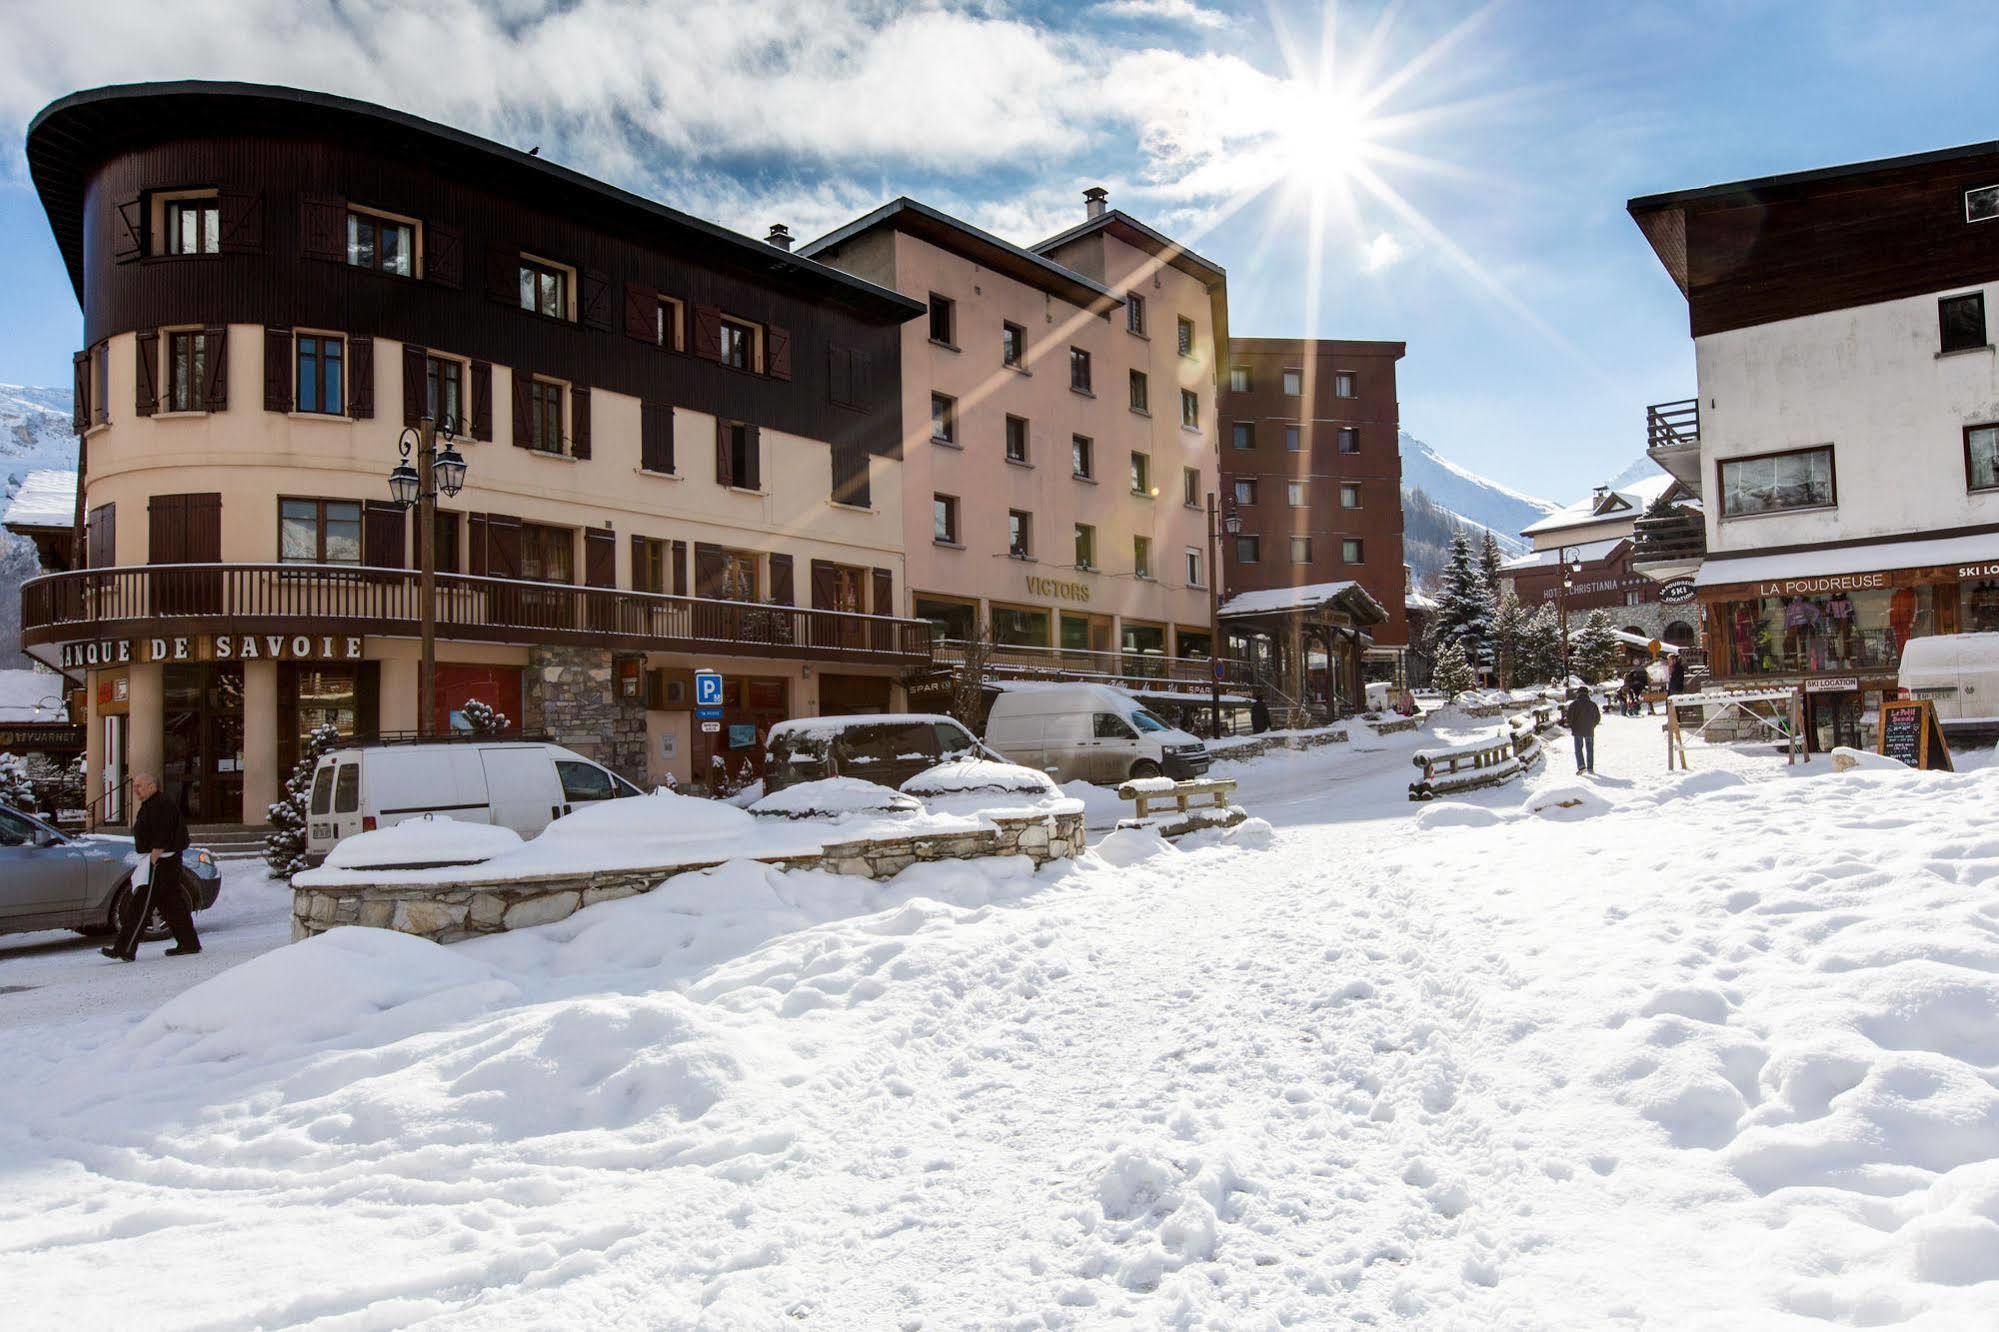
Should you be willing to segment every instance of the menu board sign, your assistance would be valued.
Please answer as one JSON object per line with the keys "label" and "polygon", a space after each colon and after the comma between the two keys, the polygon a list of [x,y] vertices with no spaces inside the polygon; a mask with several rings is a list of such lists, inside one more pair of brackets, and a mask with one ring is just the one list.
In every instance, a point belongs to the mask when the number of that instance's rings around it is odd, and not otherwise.
{"label": "menu board sign", "polygon": [[1877,749],[1879,753],[1895,758],[1913,768],[1954,771],[1952,760],[1931,700],[1923,699],[1885,700],[1882,706]]}

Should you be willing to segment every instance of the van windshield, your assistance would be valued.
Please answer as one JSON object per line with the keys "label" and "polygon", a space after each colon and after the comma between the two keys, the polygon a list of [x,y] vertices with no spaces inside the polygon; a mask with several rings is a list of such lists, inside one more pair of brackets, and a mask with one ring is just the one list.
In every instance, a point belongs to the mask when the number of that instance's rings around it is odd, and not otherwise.
{"label": "van windshield", "polygon": [[1141,733],[1168,731],[1172,729],[1167,723],[1147,711],[1140,709],[1129,714],[1129,719]]}

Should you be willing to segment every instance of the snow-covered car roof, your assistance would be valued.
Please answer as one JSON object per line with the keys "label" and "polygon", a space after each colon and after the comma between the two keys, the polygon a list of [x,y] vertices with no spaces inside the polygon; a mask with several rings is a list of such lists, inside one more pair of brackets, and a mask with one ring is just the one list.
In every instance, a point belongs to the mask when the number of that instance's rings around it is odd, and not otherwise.
{"label": "snow-covered car roof", "polygon": [[751,815],[791,818],[838,817],[860,814],[908,815],[922,812],[922,802],[884,786],[853,777],[831,777],[796,784],[765,796],[748,807]]}
{"label": "snow-covered car roof", "polygon": [[781,737],[791,738],[803,736],[830,738],[844,730],[866,726],[900,726],[943,723],[963,729],[962,724],[950,717],[940,714],[912,713],[880,713],[791,719],[773,725],[767,734],[766,744],[774,743]]}
{"label": "snow-covered car roof", "polygon": [[965,758],[943,762],[905,781],[900,790],[913,797],[987,792],[1018,794],[1056,795],[1060,790],[1046,773],[1020,765],[978,758]]}

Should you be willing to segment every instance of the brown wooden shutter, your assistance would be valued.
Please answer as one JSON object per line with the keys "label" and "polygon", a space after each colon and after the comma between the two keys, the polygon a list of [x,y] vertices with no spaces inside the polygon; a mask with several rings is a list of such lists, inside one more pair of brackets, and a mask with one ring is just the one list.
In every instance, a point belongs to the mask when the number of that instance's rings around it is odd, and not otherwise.
{"label": "brown wooden shutter", "polygon": [[113,227],[114,231],[113,260],[117,263],[126,263],[138,260],[144,255],[145,243],[144,208],[142,199],[135,198],[117,203]]}
{"label": "brown wooden shutter", "polygon": [[766,372],[773,378],[788,381],[792,378],[792,356],[791,337],[787,329],[774,326],[766,326]]}
{"label": "brown wooden shutter", "polygon": [[670,543],[670,553],[672,593],[678,596],[686,596],[688,592],[687,563],[687,550],[685,541],[675,540]]}
{"label": "brown wooden shutter", "polygon": [[264,334],[264,410],[275,412],[289,412],[293,405],[292,360],[292,334],[289,330],[266,328]]}
{"label": "brown wooden shutter", "polygon": [[530,390],[531,376],[523,370],[517,369],[511,372],[513,417],[512,444],[518,448],[530,448],[532,444],[532,402]]}
{"label": "brown wooden shutter", "polygon": [[367,500],[364,507],[363,563],[372,567],[401,569],[407,567],[406,536],[409,523],[407,513],[398,505],[385,501]]}
{"label": "brown wooden shutter", "polygon": [[86,527],[85,567],[96,568],[112,567],[115,563],[116,504],[106,504],[89,511]]}
{"label": "brown wooden shutter", "polygon": [[219,224],[218,249],[224,253],[251,253],[262,249],[262,196],[255,193],[219,192],[218,197]]}
{"label": "brown wooden shutter", "polygon": [[853,394],[853,404],[864,409],[870,408],[872,380],[871,371],[871,354],[862,350],[854,350],[852,354],[853,378],[852,384]]}
{"label": "brown wooden shutter", "polygon": [[492,366],[488,363],[475,361],[471,365],[471,432],[474,440],[488,442],[493,438],[492,387]]}
{"label": "brown wooden shutter", "polygon": [[719,597],[724,565],[723,551],[721,547],[705,543],[696,543],[694,550],[694,571],[695,593],[697,597],[712,599]]}
{"label": "brown wooden shutter", "polygon": [[835,442],[831,450],[832,474],[832,499],[838,503],[866,507],[871,504],[871,492],[868,454],[861,446],[850,442]]}
{"label": "brown wooden shutter", "polygon": [[348,376],[346,414],[355,419],[372,419],[374,412],[374,350],[372,337],[354,337],[349,339],[347,348]]}
{"label": "brown wooden shutter", "polygon": [[427,407],[426,349],[421,346],[405,343],[402,348],[402,398],[404,423],[406,427],[415,427],[419,425]]}
{"label": "brown wooden shutter", "polygon": [[424,230],[424,279],[454,290],[463,286],[463,247],[462,234],[455,228],[428,222]]}
{"label": "brown wooden shutter", "polygon": [[159,367],[159,336],[156,331],[140,331],[135,338],[135,412],[142,417],[154,414],[157,402],[157,379]]}
{"label": "brown wooden shutter", "polygon": [[832,562],[814,559],[810,563],[810,592],[812,609],[838,610],[837,569]]}
{"label": "brown wooden shutter", "polygon": [[645,555],[647,538],[634,533],[629,539],[632,588],[636,591],[657,592],[663,589],[647,585],[647,579]]}
{"label": "brown wooden shutter", "polygon": [[486,515],[474,512],[468,515],[466,522],[468,534],[468,572],[475,576],[484,576],[488,574],[489,564]]}
{"label": "brown wooden shutter", "polygon": [[517,517],[494,514],[486,514],[487,535],[488,572],[491,577],[517,580],[521,577],[522,520]]}
{"label": "brown wooden shutter", "polygon": [[90,352],[86,350],[73,354],[73,396],[72,427],[73,433],[81,435],[89,429],[91,422],[91,393]]}
{"label": "brown wooden shutter", "polygon": [[731,452],[730,443],[730,422],[718,417],[716,421],[716,448],[715,471],[717,484],[725,487],[732,484]]}
{"label": "brown wooden shutter", "polygon": [[221,497],[218,492],[152,496],[149,505],[148,562],[158,564],[213,563],[220,560],[220,525]]}
{"label": "brown wooden shutter", "polygon": [[721,360],[721,313],[718,307],[703,305],[695,307],[692,344],[692,349],[695,355],[714,361]]}
{"label": "brown wooden shutter", "polygon": [[891,616],[896,614],[894,603],[892,571],[884,568],[873,568],[872,573],[871,613],[878,616]]}
{"label": "brown wooden shutter", "polygon": [[588,460],[591,456],[591,393],[587,386],[576,386],[571,391],[570,429],[571,433],[571,455],[578,460]]}
{"label": "brown wooden shutter", "polygon": [[339,200],[303,198],[301,202],[301,253],[308,259],[338,262],[345,261],[345,203]]}
{"label": "brown wooden shutter", "polygon": [[645,402],[641,408],[641,465],[644,470],[670,474],[675,469],[673,430],[673,408],[669,403]]}
{"label": "brown wooden shutter", "polygon": [[769,555],[770,583],[770,600],[775,603],[789,606],[795,604],[794,572],[793,559],[789,554],[773,553]]}
{"label": "brown wooden shutter", "polygon": [[221,496],[218,492],[189,495],[188,522],[188,561],[195,563],[216,563],[221,561]]}
{"label": "brown wooden shutter", "polygon": [[202,389],[204,409],[211,412],[224,411],[227,407],[227,326],[209,326],[204,329],[204,382]]}
{"label": "brown wooden shutter", "polygon": [[520,289],[520,256],[517,247],[489,243],[487,247],[487,285],[490,298],[503,304],[519,306],[521,298]]}
{"label": "brown wooden shutter", "polygon": [[611,283],[607,275],[597,270],[584,270],[579,275],[580,302],[579,322],[588,327],[608,331],[613,327],[611,305]]}
{"label": "brown wooden shutter", "polygon": [[625,331],[627,335],[642,342],[655,343],[659,342],[659,294],[654,288],[629,282],[625,284]]}
{"label": "brown wooden shutter", "polygon": [[597,528],[588,528],[584,530],[585,585],[594,588],[615,588],[615,537],[613,531]]}
{"label": "brown wooden shutter", "polygon": [[761,435],[760,426],[750,425],[746,427],[747,433],[746,453],[747,475],[736,483],[747,489],[754,490],[761,490]]}

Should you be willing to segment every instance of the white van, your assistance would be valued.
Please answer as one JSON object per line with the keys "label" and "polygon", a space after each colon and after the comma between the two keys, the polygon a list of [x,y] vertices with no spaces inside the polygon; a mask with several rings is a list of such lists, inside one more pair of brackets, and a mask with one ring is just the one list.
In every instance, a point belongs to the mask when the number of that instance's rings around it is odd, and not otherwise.
{"label": "white van", "polygon": [[1101,684],[1065,683],[1006,689],[993,701],[986,726],[985,743],[1011,762],[1048,771],[1059,781],[1083,780],[1114,785],[1129,778],[1165,776],[1186,780],[1207,770],[1212,758],[1199,738],[1173,727],[1146,710],[1128,692]]}
{"label": "white van", "polygon": [[1946,733],[1999,731],[1999,633],[1985,632],[1926,636],[1909,640],[1903,647],[1898,682],[1903,696],[1930,700]]}
{"label": "white van", "polygon": [[642,794],[635,786],[596,763],[550,742],[493,740],[395,744],[339,749],[322,756],[316,768],[308,807],[307,855],[317,865],[341,839],[428,813],[442,814],[458,821],[506,826],[525,839],[535,837],[552,821],[590,803]]}

